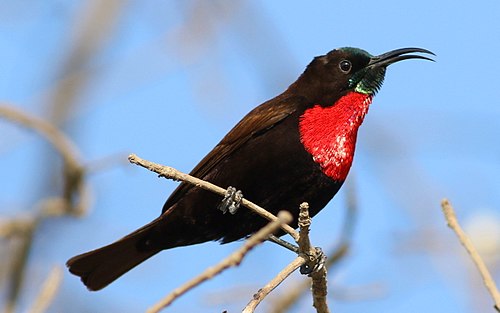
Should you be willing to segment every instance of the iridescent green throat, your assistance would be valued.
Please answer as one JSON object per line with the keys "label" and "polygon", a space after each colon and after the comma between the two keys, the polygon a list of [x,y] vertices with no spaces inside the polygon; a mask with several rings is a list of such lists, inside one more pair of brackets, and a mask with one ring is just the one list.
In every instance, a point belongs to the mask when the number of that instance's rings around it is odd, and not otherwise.
{"label": "iridescent green throat", "polygon": [[360,70],[352,76],[349,82],[349,88],[353,88],[356,92],[369,95],[375,95],[381,87],[383,83],[385,75],[386,69],[385,67],[367,67]]}

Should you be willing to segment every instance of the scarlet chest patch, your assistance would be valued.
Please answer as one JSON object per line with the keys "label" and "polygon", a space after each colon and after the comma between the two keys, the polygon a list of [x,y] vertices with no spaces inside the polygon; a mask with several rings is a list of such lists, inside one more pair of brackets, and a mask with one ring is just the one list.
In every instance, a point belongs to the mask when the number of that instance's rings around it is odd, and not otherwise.
{"label": "scarlet chest patch", "polygon": [[363,94],[355,92],[351,92],[338,100],[333,106],[327,107],[322,107],[318,105],[306,110],[300,118],[299,123],[299,129],[301,141],[306,151],[310,153],[314,161],[320,165],[324,174],[335,180],[341,181],[345,180],[351,166],[354,154],[358,128],[363,121],[373,97],[372,95]]}

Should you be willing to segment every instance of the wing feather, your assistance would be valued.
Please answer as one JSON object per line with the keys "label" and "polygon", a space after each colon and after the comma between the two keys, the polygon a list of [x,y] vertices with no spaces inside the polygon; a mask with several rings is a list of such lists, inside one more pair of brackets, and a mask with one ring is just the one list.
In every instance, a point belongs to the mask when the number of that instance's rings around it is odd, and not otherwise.
{"label": "wing feather", "polygon": [[[305,104],[305,98],[283,94],[262,104],[251,111],[215,146],[213,150],[206,155],[190,173],[193,176],[202,179],[223,160],[229,156],[251,139],[264,134],[269,130],[281,122]],[[166,202],[163,208],[162,213],[175,203],[193,186],[186,183],[181,183],[171,195]]]}

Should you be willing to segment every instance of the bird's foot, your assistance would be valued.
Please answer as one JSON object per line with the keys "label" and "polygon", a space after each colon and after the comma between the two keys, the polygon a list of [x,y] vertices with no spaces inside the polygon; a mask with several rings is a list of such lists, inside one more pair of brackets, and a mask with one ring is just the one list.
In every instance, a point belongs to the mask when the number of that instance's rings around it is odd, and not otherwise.
{"label": "bird's foot", "polygon": [[326,261],[326,256],[321,249],[322,248],[316,247],[315,250],[315,255],[307,254],[306,255],[310,262],[306,262],[305,264],[300,267],[300,273],[304,275],[309,275],[309,277],[311,273],[320,271],[324,266]]}
{"label": "bird's foot", "polygon": [[236,188],[229,186],[225,194],[224,198],[219,205],[218,208],[220,210],[225,214],[229,211],[229,213],[234,215],[237,211],[240,206],[241,202],[243,198],[243,194],[241,190],[236,190]]}

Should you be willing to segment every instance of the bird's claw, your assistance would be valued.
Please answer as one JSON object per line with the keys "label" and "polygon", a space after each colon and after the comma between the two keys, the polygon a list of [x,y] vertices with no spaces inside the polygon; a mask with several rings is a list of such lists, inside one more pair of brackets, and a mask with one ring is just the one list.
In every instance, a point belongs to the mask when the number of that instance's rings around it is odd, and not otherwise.
{"label": "bird's claw", "polygon": [[223,213],[224,214],[228,212],[233,215],[237,212],[238,208],[240,207],[241,201],[243,198],[243,194],[241,190],[236,190],[236,188],[230,186],[227,189],[224,197],[220,204],[219,203],[218,209],[222,211]]}
{"label": "bird's claw", "polygon": [[317,272],[321,270],[324,266],[326,261],[326,256],[321,249],[322,248],[316,247],[315,250],[316,251],[315,256],[309,254],[305,255],[309,258],[310,262],[306,262],[305,264],[300,267],[300,273],[304,275],[308,275],[310,276],[313,272]]}

